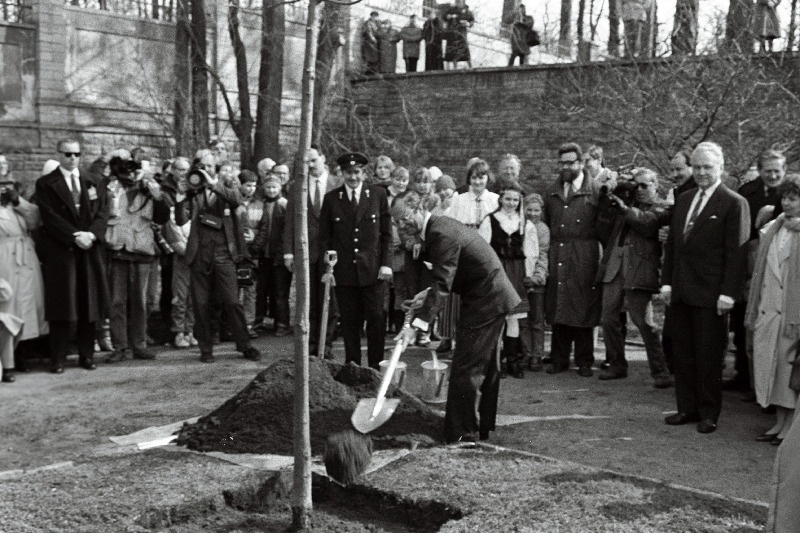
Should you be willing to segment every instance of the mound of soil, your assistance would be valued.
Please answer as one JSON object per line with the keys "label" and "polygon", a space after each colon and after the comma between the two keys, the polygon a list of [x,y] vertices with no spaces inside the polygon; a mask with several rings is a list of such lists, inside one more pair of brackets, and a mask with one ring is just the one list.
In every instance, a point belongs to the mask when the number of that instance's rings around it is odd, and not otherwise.
{"label": "mound of soil", "polygon": [[[219,451],[229,453],[293,454],[293,417],[294,363],[289,360],[280,360],[258,374],[250,384],[215,410],[194,424],[185,426],[179,431],[178,444],[200,451]],[[351,428],[350,418],[359,399],[375,397],[380,384],[380,374],[374,370],[352,364],[343,365],[311,357],[309,365],[309,399],[312,454],[322,454],[327,435]],[[442,440],[443,421],[422,402],[401,390],[390,388],[387,397],[400,398],[400,404],[390,420],[371,433],[376,448],[406,447],[413,443],[425,446]]]}

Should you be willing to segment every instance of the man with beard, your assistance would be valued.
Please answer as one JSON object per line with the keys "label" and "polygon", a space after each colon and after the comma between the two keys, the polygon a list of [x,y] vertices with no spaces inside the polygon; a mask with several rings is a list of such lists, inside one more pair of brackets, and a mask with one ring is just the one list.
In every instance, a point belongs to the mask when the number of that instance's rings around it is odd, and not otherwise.
{"label": "man with beard", "polygon": [[576,143],[566,143],[559,148],[560,176],[546,192],[543,217],[551,232],[549,263],[550,278],[546,281],[545,308],[547,321],[552,324],[551,366],[546,371],[551,374],[568,371],[571,348],[575,344],[575,361],[578,367],[578,375],[591,378],[594,359],[593,327],[599,324],[601,305],[601,290],[596,282],[600,251],[595,229],[598,208],[596,183],[584,174],[581,148]]}
{"label": "man with beard", "polygon": [[408,342],[413,342],[417,330],[429,331],[435,317],[452,292],[460,295],[460,320],[457,325],[445,417],[445,441],[450,442],[485,440],[494,429],[499,389],[499,373],[498,342],[506,317],[520,302],[520,298],[507,276],[497,255],[489,244],[477,232],[446,216],[433,216],[424,209],[422,198],[415,193],[409,193],[393,202],[392,215],[405,248],[422,247],[421,259],[430,263],[432,284],[423,301],[408,301],[403,304],[404,309],[414,309],[413,327],[405,329],[400,335],[407,335]]}
{"label": "man with beard", "polygon": [[338,157],[337,162],[346,177],[344,185],[326,194],[320,216],[320,249],[322,253],[336,251],[338,258],[334,270],[336,296],[341,316],[342,334],[345,346],[346,362],[361,363],[360,332],[366,321],[368,365],[376,370],[383,357],[385,336],[383,306],[386,284],[392,277],[389,259],[389,246],[391,239],[391,223],[388,207],[387,193],[384,187],[364,183],[366,176],[363,167],[369,162],[363,154],[349,153]]}

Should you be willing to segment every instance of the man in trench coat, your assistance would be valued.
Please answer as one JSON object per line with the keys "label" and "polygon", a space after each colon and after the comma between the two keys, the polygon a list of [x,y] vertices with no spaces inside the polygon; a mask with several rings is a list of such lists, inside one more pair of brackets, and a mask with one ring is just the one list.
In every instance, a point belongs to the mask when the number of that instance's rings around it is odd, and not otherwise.
{"label": "man in trench coat", "polygon": [[581,148],[575,143],[566,143],[559,148],[560,176],[546,193],[543,217],[551,232],[549,263],[549,277],[547,281],[545,296],[546,319],[552,326],[551,366],[546,371],[551,374],[566,371],[569,367],[569,357],[573,342],[575,346],[575,359],[579,375],[586,377],[592,376],[592,365],[594,361],[593,327],[599,325],[601,310],[601,288],[597,281],[600,256],[600,246],[595,229],[598,210],[598,188],[593,180],[584,172]]}
{"label": "man in trench coat", "polygon": [[75,324],[80,366],[88,370],[96,368],[93,359],[95,322],[107,314],[109,297],[103,259],[103,241],[106,231],[108,213],[105,200],[105,193],[80,176],[78,168],[80,160],[80,143],[71,139],[64,139],[57,143],[59,167],[49,174],[37,179],[35,193],[42,221],[38,246],[45,289],[45,314],[50,326],[51,372],[63,374],[65,358],[68,352],[71,323]]}

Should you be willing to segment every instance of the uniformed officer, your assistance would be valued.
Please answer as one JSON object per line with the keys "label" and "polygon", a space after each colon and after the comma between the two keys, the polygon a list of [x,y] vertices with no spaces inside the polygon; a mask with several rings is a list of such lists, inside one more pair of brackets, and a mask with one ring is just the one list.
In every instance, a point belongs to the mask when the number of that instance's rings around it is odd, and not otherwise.
{"label": "uniformed officer", "polygon": [[336,297],[338,301],[347,362],[361,363],[360,332],[366,320],[368,365],[376,369],[383,358],[384,344],[384,324],[383,305],[386,282],[392,278],[392,271],[389,265],[389,245],[391,237],[391,226],[386,189],[364,183],[366,176],[363,168],[369,161],[361,153],[346,153],[336,160],[342,170],[345,184],[327,193],[324,200],[320,217],[320,249],[324,251],[335,251],[338,255],[338,261],[334,268],[336,283]]}

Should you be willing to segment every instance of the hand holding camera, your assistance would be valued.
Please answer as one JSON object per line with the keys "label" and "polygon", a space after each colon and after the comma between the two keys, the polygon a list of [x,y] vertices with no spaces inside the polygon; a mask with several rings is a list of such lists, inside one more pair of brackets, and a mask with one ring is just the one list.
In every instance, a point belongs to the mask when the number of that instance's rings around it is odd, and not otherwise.
{"label": "hand holding camera", "polygon": [[10,204],[14,207],[18,207],[20,203],[19,194],[16,189],[12,186],[3,186],[0,190],[0,205],[5,206]]}

